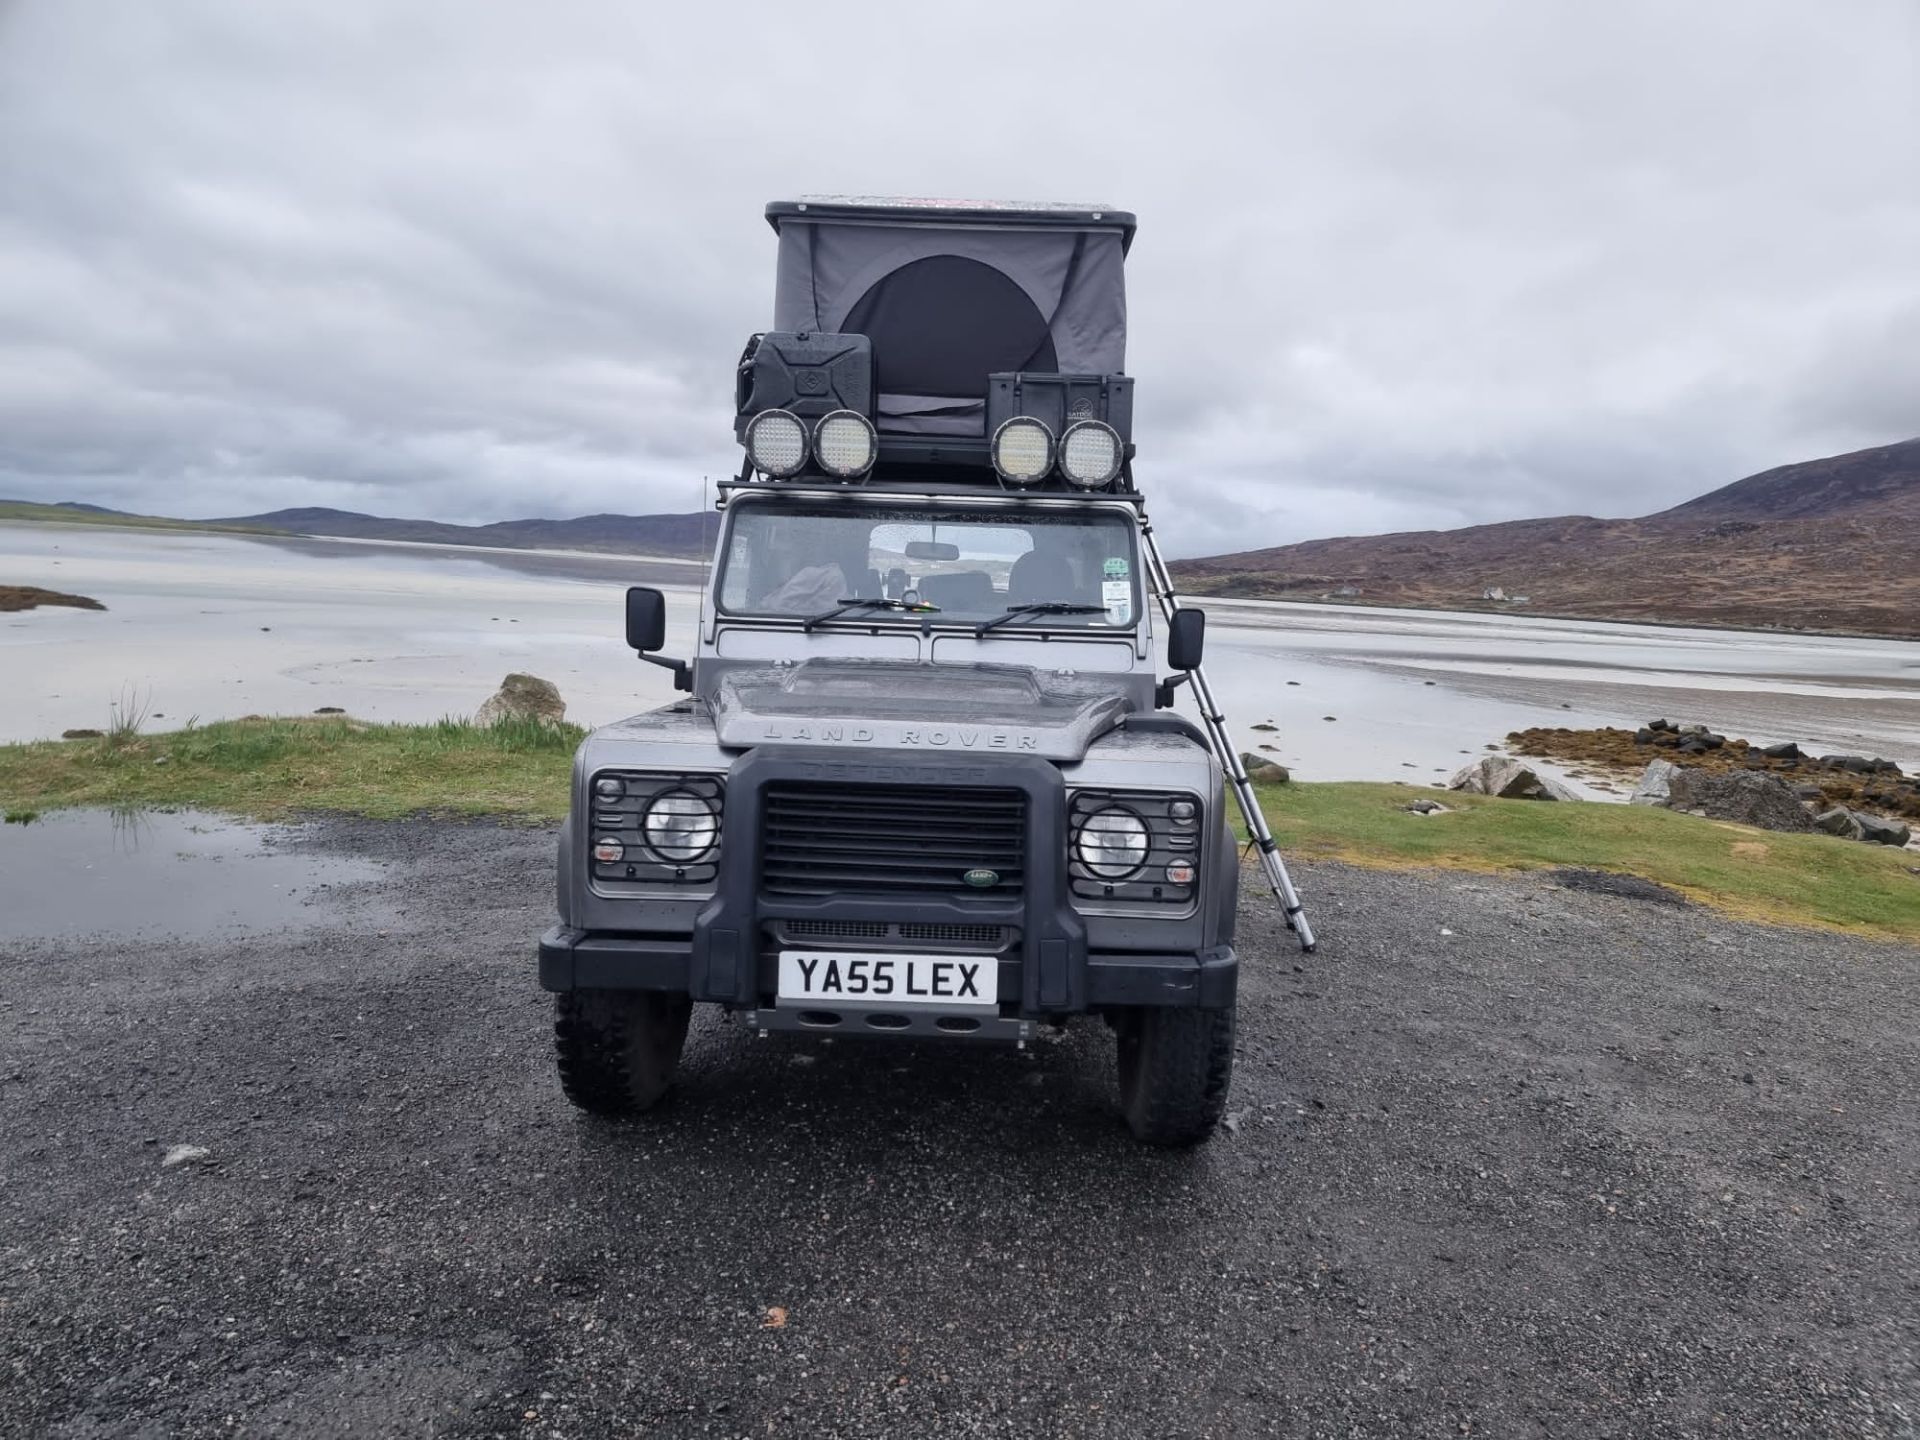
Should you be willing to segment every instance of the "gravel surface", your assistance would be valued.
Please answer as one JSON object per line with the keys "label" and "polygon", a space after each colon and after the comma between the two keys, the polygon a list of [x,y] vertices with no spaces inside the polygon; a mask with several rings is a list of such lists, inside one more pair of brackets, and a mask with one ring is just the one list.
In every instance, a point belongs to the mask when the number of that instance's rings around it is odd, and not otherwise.
{"label": "gravel surface", "polygon": [[1724,920],[1537,880],[1300,867],[1323,953],[1301,958],[1272,933],[1272,905],[1248,892],[1239,1064],[1227,1133],[1185,1155],[1137,1149],[1113,1113],[1110,1039],[1093,1023],[1020,1054],[982,1048],[760,1040],[702,1013],[675,1099],[645,1122],[608,1126],[573,1114],[557,1089],[531,944],[550,914],[551,834],[479,826],[325,822],[283,842],[382,860],[382,879],[323,897],[305,928],[212,941],[34,940],[0,947],[0,1435],[44,1437],[215,1435],[1914,1435],[1920,1422],[1920,951]]}

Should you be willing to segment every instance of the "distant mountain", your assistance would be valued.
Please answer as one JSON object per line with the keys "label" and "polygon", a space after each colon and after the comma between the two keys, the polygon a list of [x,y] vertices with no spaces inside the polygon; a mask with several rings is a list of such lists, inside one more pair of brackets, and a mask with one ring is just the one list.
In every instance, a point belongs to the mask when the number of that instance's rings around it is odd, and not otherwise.
{"label": "distant mountain", "polygon": [[1595,618],[1831,630],[1920,638],[1920,439],[1763,471],[1657,514],[1629,521],[1560,516],[1438,531],[1329,539],[1175,563],[1171,568],[1184,589],[1196,593],[1453,609],[1488,609]]}
{"label": "distant mountain", "polygon": [[1648,518],[1656,521],[1741,520],[1758,522],[1876,517],[1920,519],[1920,438],[1894,444],[1780,467],[1753,475]]}
{"label": "distant mountain", "polygon": [[473,526],[421,520],[395,519],[327,508],[310,507],[287,509],[213,522],[219,524],[261,526],[301,535],[422,542],[502,548],[555,549],[697,557],[709,554],[717,532],[717,514],[697,513],[633,516],[602,514],[560,520],[524,519]]}

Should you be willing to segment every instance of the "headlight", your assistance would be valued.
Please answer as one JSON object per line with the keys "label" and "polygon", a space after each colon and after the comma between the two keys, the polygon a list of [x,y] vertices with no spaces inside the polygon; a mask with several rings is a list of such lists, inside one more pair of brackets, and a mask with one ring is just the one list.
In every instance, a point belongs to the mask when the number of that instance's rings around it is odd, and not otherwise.
{"label": "headlight", "polygon": [[877,459],[877,437],[874,427],[866,417],[851,409],[830,412],[817,423],[814,436],[814,453],[822,469],[836,478],[851,480],[865,475]]}
{"label": "headlight", "polygon": [[993,464],[998,474],[1010,484],[1025,486],[1043,479],[1052,470],[1054,457],[1054,438],[1045,423],[1031,417],[1017,416],[1004,422],[994,434],[991,447]]}
{"label": "headlight", "polygon": [[744,441],[750,460],[756,469],[773,478],[789,478],[805,467],[808,451],[806,431],[800,419],[788,411],[775,409],[760,412],[748,423]]}
{"label": "headlight", "polygon": [[1145,863],[1149,846],[1147,827],[1140,817],[1129,810],[1113,807],[1088,816],[1080,827],[1075,843],[1077,858],[1094,875],[1107,880],[1119,880],[1131,875]]}
{"label": "headlight", "polygon": [[1067,805],[1069,891],[1077,907],[1092,913],[1165,914],[1190,910],[1197,902],[1203,851],[1205,812],[1198,796],[1190,792],[1090,789],[1071,790]]}
{"label": "headlight", "polygon": [[1098,420],[1081,420],[1066,428],[1060,442],[1059,468],[1064,476],[1078,488],[1094,489],[1108,484],[1119,475],[1124,457],[1124,448],[1119,435],[1112,427]]}
{"label": "headlight", "polygon": [[674,864],[690,863],[704,856],[716,843],[718,832],[718,816],[713,806],[703,798],[683,791],[674,791],[658,796],[648,805],[643,815],[642,830],[648,846],[663,859]]}

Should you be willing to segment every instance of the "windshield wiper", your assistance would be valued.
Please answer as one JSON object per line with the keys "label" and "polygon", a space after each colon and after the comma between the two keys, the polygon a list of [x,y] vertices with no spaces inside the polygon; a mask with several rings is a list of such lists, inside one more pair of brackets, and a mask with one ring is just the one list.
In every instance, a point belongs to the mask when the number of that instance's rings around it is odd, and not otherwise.
{"label": "windshield wiper", "polygon": [[1024,615],[1043,614],[1104,614],[1107,607],[1071,602],[1046,601],[1042,602],[1031,602],[1007,607],[1006,613],[992,620],[983,622],[976,627],[975,634],[977,638]]}
{"label": "windshield wiper", "polygon": [[809,632],[818,625],[854,610],[877,609],[891,609],[919,613],[937,613],[939,607],[919,602],[910,604],[899,599],[872,597],[844,598],[835,609],[808,618],[802,622],[803,632]]}

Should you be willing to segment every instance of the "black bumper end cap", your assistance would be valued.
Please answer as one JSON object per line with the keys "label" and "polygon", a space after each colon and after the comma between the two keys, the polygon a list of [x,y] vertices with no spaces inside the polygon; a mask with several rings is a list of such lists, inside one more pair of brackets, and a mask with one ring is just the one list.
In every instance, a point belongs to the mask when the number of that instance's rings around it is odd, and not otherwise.
{"label": "black bumper end cap", "polygon": [[623,935],[595,935],[567,926],[555,926],[542,935],[539,944],[539,983],[542,989],[557,993],[580,989],[652,990],[682,992],[688,989],[691,937]]}

